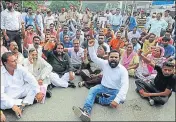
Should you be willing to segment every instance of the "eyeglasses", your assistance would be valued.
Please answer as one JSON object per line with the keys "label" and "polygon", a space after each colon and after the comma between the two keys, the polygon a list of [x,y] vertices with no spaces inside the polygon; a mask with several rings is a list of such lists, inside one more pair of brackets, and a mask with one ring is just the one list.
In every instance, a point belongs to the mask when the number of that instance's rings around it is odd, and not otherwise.
{"label": "eyeglasses", "polygon": [[68,37],[63,37],[66,38],[70,38]]}
{"label": "eyeglasses", "polygon": [[75,45],[80,43],[73,43]]}
{"label": "eyeglasses", "polygon": [[62,48],[56,48],[59,49],[64,49]]}
{"label": "eyeglasses", "polygon": [[102,39],[104,38],[100,38],[98,39]]}

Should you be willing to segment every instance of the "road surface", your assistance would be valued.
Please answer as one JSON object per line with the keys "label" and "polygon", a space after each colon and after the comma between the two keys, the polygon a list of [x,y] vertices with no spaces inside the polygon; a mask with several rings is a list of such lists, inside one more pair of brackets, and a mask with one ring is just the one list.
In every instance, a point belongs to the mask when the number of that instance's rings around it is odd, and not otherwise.
{"label": "road surface", "polygon": [[[118,109],[113,109],[109,107],[105,107],[97,104],[95,104],[92,111],[91,120],[94,121],[174,121],[175,119],[175,93],[173,93],[171,97],[167,103],[163,106],[150,106],[147,100],[141,98],[135,91],[135,86],[134,79],[130,77],[130,85],[129,90],[127,95],[127,99],[125,103],[121,105]],[[46,100],[45,104],[37,104],[26,107],[24,112],[22,118],[18,120],[15,115],[13,111],[9,110],[4,111],[5,114],[7,118],[7,121],[81,121],[74,114],[72,110],[72,106],[78,106],[82,107],[84,103],[84,101],[87,95],[88,91],[89,90],[84,87],[81,88],[77,87],[76,89],[70,88],[65,89],[63,88],[56,88],[52,89],[52,98]],[[76,85],[81,79],[80,77],[76,77],[75,81],[74,81]]]}

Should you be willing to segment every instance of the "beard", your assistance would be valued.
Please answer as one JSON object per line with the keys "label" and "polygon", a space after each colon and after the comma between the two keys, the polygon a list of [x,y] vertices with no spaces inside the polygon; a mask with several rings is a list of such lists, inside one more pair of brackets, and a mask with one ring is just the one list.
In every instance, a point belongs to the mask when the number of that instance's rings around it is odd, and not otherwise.
{"label": "beard", "polygon": [[119,62],[113,60],[111,61],[108,60],[110,68],[111,67],[112,68],[116,68],[118,66]]}
{"label": "beard", "polygon": [[104,43],[100,41],[99,42],[98,40],[98,44],[101,45]]}
{"label": "beard", "polygon": [[39,44],[38,43],[34,43],[34,46],[37,50],[39,46]]}
{"label": "beard", "polygon": [[7,8],[10,12],[12,10],[12,6],[8,6]]}
{"label": "beard", "polygon": [[64,55],[63,54],[63,52],[60,52],[54,51],[54,54],[56,57]]}

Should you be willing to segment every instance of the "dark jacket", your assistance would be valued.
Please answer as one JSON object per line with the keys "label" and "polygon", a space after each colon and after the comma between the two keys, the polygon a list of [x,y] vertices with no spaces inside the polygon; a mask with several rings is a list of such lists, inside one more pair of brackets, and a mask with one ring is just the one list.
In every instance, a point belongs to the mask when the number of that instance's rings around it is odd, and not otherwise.
{"label": "dark jacket", "polygon": [[47,57],[47,61],[53,68],[53,72],[57,73],[59,75],[64,75],[66,73],[70,71],[73,71],[73,69],[70,58],[68,54],[69,53],[63,53],[62,58],[62,60],[61,60],[55,55],[53,51],[51,51],[43,50],[44,55]]}

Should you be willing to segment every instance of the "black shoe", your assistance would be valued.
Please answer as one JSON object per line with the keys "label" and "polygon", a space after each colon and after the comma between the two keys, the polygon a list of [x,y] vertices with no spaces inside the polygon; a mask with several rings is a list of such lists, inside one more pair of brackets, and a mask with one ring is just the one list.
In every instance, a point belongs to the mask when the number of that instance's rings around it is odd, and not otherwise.
{"label": "black shoe", "polygon": [[35,104],[39,102],[35,99],[34,98],[33,104]]}
{"label": "black shoe", "polygon": [[75,84],[71,82],[70,82],[68,86],[68,87],[75,88],[76,88]]}
{"label": "black shoe", "polygon": [[46,92],[46,96],[47,98],[51,98],[52,95],[51,91],[47,90]]}
{"label": "black shoe", "polygon": [[73,106],[72,108],[74,113],[75,113],[75,115],[79,117],[82,121],[90,121],[88,122],[92,121],[90,120],[90,116],[87,111],[86,111],[83,109],[82,108]]}
{"label": "black shoe", "polygon": [[51,90],[55,87],[57,86],[54,86],[52,83],[48,85],[47,90]]}

